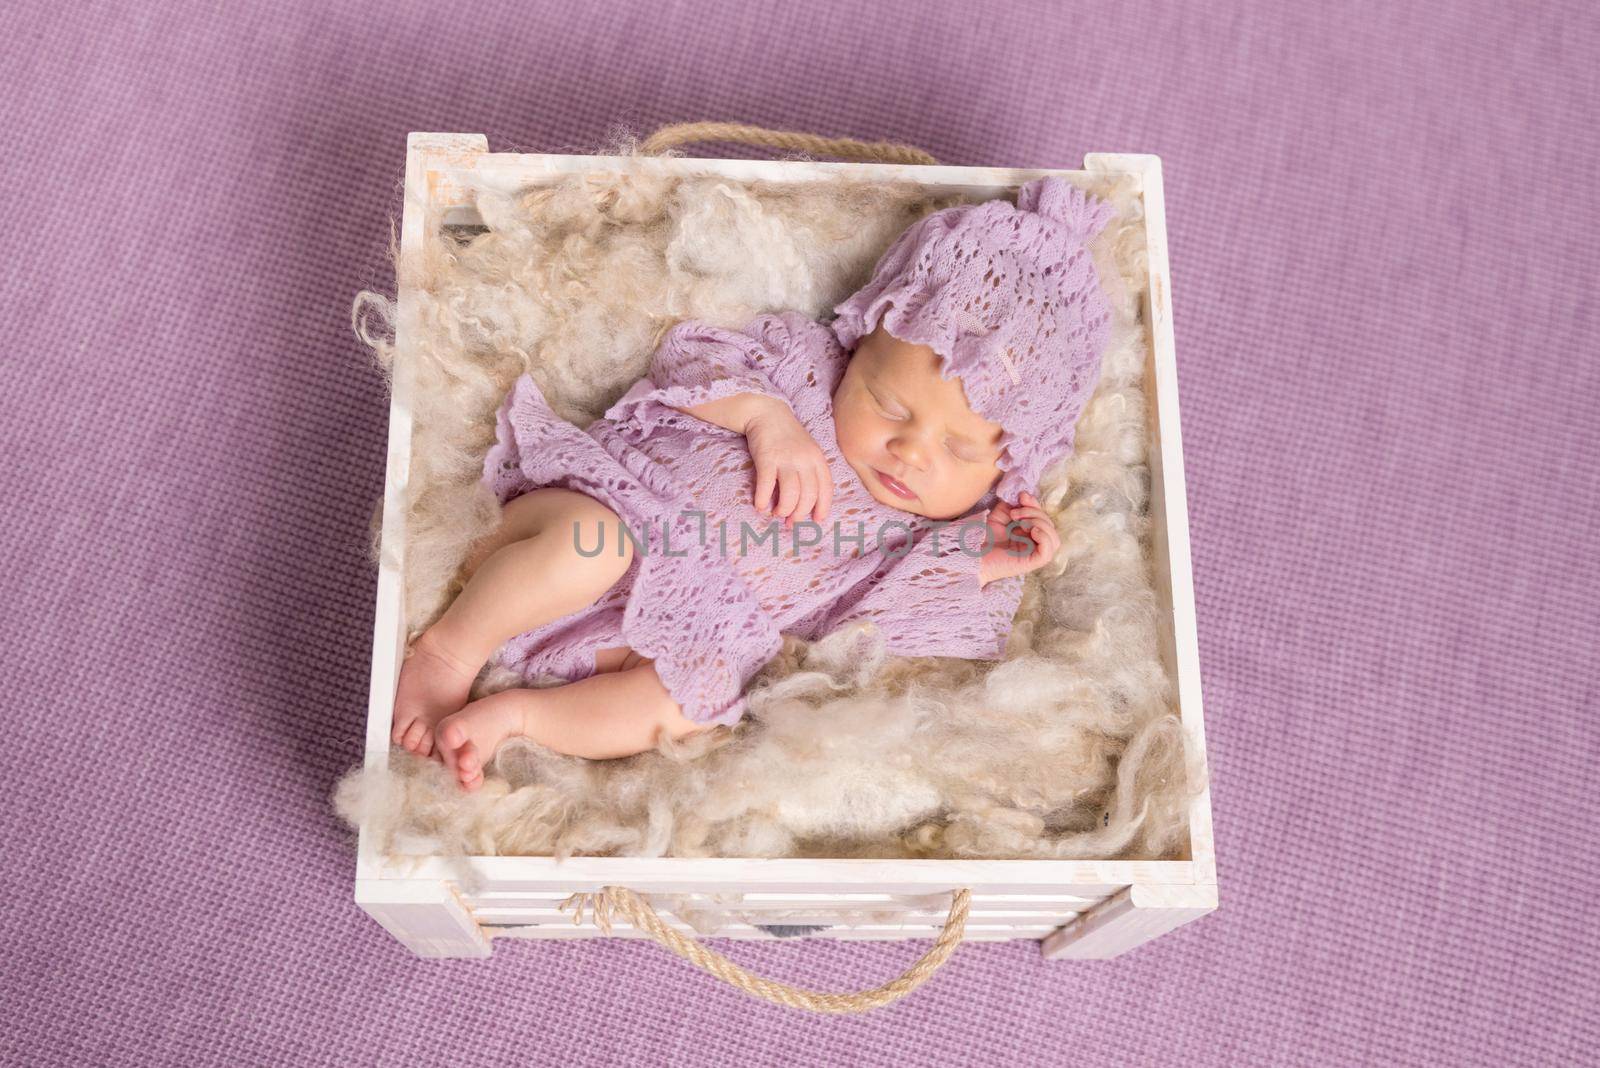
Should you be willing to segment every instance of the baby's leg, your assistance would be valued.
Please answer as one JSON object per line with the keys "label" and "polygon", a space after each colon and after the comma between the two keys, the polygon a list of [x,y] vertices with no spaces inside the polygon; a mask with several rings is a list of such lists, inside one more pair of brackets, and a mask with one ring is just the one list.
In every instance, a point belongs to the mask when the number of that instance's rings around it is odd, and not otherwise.
{"label": "baby's leg", "polygon": [[437,733],[439,753],[467,790],[475,790],[483,783],[483,767],[506,738],[521,735],[561,753],[595,759],[624,757],[655,748],[660,730],[676,739],[705,728],[686,719],[658,677],[653,662],[646,659],[634,666],[555,687],[505,690],[473,702],[439,723]]}
{"label": "baby's leg", "polygon": [[[503,509],[501,523],[469,555],[464,567],[469,580],[444,614],[412,643],[403,663],[396,695],[392,740],[419,755],[433,754],[433,725],[465,704],[471,684],[489,655],[510,638],[592,604],[626,572],[634,552],[631,541],[619,536],[618,518],[612,510],[584,494],[554,487],[535,490],[511,500]],[[578,553],[573,523],[580,524],[584,547],[597,545],[597,523],[606,529],[604,551],[590,557]]]}

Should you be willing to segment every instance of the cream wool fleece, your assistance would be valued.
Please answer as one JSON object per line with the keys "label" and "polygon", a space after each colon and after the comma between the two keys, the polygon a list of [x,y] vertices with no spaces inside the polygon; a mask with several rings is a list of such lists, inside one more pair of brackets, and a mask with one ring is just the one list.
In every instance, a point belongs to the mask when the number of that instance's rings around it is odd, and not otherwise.
{"label": "cream wool fleece", "polygon": [[[402,853],[768,857],[788,856],[1169,859],[1185,855],[1187,802],[1203,785],[1177,716],[1174,685],[1160,658],[1159,603],[1151,581],[1145,361],[1149,340],[1138,313],[1146,276],[1140,202],[1124,180],[1098,177],[1080,184],[1117,211],[1090,247],[1111,308],[1111,330],[1096,388],[1077,424],[1074,454],[1043,473],[1039,497],[1063,533],[1058,559],[1028,576],[1003,661],[887,657],[880,636],[848,629],[812,645],[791,636],[750,687],[746,719],[631,758],[601,762],[563,756],[519,738],[502,745],[484,789],[465,795],[440,764],[394,749],[388,774],[353,769],[338,785],[336,807],[352,826],[365,819],[382,849]],[[413,462],[409,481],[405,603],[410,635],[420,633],[448,605],[467,546],[496,522],[499,504],[479,480],[501,398],[527,372],[561,416],[583,424],[605,411],[644,373],[650,353],[675,322],[691,317],[735,329],[760,312],[790,308],[817,317],[861,286],[892,239],[930,211],[971,200],[929,197],[920,187],[876,183],[746,184],[713,177],[576,177],[516,195],[479,194],[484,231],[433,233],[415,257],[397,257],[397,276],[421,298],[405,330],[403,357],[415,371]],[[395,320],[393,303],[365,292],[356,299],[357,330],[392,373],[397,347],[372,325]],[[485,668],[472,696],[527,683],[505,668]]]}

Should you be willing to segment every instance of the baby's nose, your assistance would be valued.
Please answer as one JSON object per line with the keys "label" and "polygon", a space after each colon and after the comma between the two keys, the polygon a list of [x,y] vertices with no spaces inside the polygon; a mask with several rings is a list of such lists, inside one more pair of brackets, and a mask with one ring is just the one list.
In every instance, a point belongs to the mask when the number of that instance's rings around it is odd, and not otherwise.
{"label": "baby's nose", "polygon": [[889,450],[897,459],[915,469],[922,470],[926,468],[928,460],[928,447],[915,436],[893,437],[889,444]]}

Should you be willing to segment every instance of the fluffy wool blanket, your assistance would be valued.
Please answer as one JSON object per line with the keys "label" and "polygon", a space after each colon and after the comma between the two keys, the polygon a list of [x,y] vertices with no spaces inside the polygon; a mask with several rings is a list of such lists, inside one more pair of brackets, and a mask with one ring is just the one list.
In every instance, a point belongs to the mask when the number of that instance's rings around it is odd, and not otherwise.
{"label": "fluffy wool blanket", "polygon": [[[1097,391],[1080,419],[1074,456],[1047,473],[1039,496],[1062,530],[1062,549],[1054,563],[1030,575],[1006,658],[999,663],[886,657],[873,633],[849,629],[812,645],[793,637],[753,683],[746,719],[628,759],[597,761],[561,755],[519,738],[502,745],[483,789],[466,795],[439,764],[393,749],[388,770],[351,771],[336,790],[336,809],[353,826],[364,820],[383,850],[397,853],[769,857],[1176,859],[1187,854],[1187,803],[1202,782],[1175,711],[1175,688],[1159,654],[1157,595],[1152,587],[1144,368],[1149,340],[1139,311],[1146,277],[1141,201],[1127,179],[1084,177],[1083,186],[1119,210],[1093,248],[1116,323]],[[658,338],[688,316],[737,329],[759,312],[797,308],[819,318],[862,283],[891,239],[922,214],[966,200],[903,183],[743,183],[715,177],[574,177],[516,193],[478,192],[481,226],[438,228],[415,254],[394,252],[403,305],[366,291],[355,300],[356,329],[392,376],[398,360],[413,381],[415,422],[404,559],[406,620],[412,637],[437,618],[460,587],[457,571],[469,545],[497,522],[498,504],[478,482],[498,403],[517,376],[530,372],[560,414],[582,424],[598,416],[645,370]],[[495,667],[479,677],[473,696],[526,683]]]}

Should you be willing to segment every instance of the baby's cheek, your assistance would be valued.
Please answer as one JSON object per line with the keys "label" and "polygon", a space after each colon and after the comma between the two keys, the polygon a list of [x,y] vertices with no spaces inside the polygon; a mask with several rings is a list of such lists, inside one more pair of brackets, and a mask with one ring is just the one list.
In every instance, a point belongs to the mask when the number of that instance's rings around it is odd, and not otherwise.
{"label": "baby's cheek", "polygon": [[857,423],[845,413],[836,412],[834,424],[835,438],[842,456],[848,461],[854,461],[861,451],[861,432]]}

